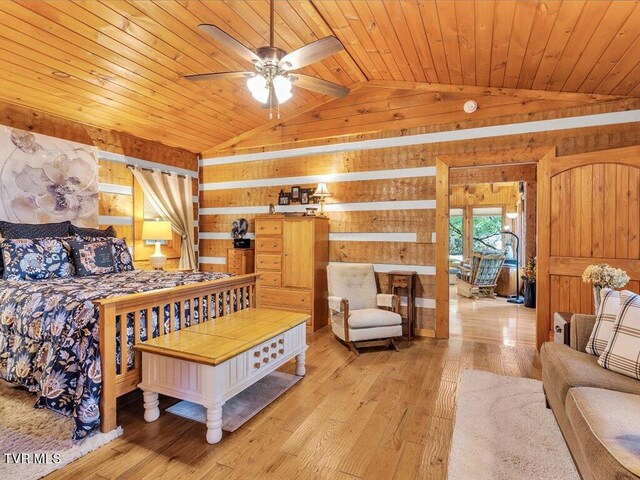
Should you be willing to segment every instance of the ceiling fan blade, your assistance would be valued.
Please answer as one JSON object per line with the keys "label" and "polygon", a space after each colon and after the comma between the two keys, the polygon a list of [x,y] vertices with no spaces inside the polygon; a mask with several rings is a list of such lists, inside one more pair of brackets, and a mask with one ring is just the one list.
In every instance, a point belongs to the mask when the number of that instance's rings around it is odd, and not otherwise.
{"label": "ceiling fan blade", "polygon": [[237,40],[216,26],[209,24],[200,24],[199,27],[213,38],[213,39],[222,44],[227,48],[235,53],[239,56],[255,64],[261,64],[262,62],[261,58],[255,53]]}
{"label": "ceiling fan blade", "polygon": [[279,65],[283,70],[295,70],[319,61],[345,49],[342,43],[334,36],[327,36],[302,47],[286,55],[280,60]]}
{"label": "ceiling fan blade", "polygon": [[349,94],[350,89],[341,85],[318,78],[301,74],[290,74],[289,77],[294,86],[304,88],[318,93],[331,95],[338,97],[344,97]]}
{"label": "ceiling fan blade", "polygon": [[234,72],[229,72],[211,73],[201,74],[185,75],[184,78],[194,81],[221,80],[228,80],[245,79],[254,75],[254,73],[250,72],[232,71]]}

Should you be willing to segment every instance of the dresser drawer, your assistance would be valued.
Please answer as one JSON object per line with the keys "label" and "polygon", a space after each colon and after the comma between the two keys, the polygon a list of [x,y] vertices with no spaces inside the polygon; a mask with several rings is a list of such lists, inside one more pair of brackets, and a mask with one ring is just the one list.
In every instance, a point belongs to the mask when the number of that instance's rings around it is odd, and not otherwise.
{"label": "dresser drawer", "polygon": [[277,272],[263,272],[260,280],[259,281],[260,285],[268,287],[281,287],[281,273]]}
{"label": "dresser drawer", "polygon": [[261,219],[256,221],[256,235],[282,235],[282,220],[277,220]]}
{"label": "dresser drawer", "polygon": [[282,260],[281,255],[271,254],[256,254],[256,268],[258,271],[265,270],[280,271],[282,266]]}
{"label": "dresser drawer", "polygon": [[263,237],[255,240],[255,248],[257,252],[271,252],[278,253],[282,252],[282,237]]}
{"label": "dresser drawer", "polygon": [[284,288],[279,288],[261,287],[258,294],[259,298],[259,305],[264,306],[268,305],[275,306],[279,306],[279,305],[303,311],[310,311],[312,304],[312,290],[300,290]]}

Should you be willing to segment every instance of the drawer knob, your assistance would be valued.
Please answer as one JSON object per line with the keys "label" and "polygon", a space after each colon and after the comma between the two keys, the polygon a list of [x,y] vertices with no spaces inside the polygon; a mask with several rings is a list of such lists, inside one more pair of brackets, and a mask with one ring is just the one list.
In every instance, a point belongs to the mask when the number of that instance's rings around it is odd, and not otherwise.
{"label": "drawer knob", "polygon": [[254,354],[255,357],[259,357],[260,356],[260,352],[259,351],[255,351]]}
{"label": "drawer knob", "polygon": [[278,356],[277,355],[276,353],[272,353],[271,356],[272,359],[274,359]]}
{"label": "drawer knob", "polygon": [[283,353],[284,355],[284,349],[280,349],[279,348],[278,353],[282,355]]}
{"label": "drawer knob", "polygon": [[257,363],[254,363],[254,368],[258,369],[259,367],[260,369],[261,365],[259,362],[255,362]]}
{"label": "drawer knob", "polygon": [[555,326],[555,332],[557,333],[561,333],[562,331],[561,327],[559,326]]}
{"label": "drawer knob", "polygon": [[274,342],[272,343],[271,344],[271,348],[276,348],[277,344]]}
{"label": "drawer knob", "polygon": [[279,345],[280,344],[284,344],[284,338],[283,340],[282,338],[278,340]]}
{"label": "drawer knob", "polygon": [[266,353],[268,352],[269,348],[270,347],[265,347],[267,346],[263,347],[263,352]]}
{"label": "drawer knob", "polygon": [[264,358],[263,361],[263,363],[267,364],[269,362],[269,358]]}

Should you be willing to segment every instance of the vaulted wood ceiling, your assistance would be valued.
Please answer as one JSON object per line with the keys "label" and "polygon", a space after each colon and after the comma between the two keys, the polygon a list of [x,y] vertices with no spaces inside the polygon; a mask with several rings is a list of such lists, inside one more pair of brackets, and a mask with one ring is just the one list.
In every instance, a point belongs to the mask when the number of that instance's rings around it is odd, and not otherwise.
{"label": "vaulted wood ceiling", "polygon": [[[268,114],[250,96],[242,82],[193,83],[183,79],[183,74],[247,69],[243,61],[218,46],[195,27],[200,23],[214,23],[252,48],[268,44],[268,1],[135,1],[113,0],[61,1],[21,0],[0,2],[0,99],[100,127],[112,129],[198,152],[206,150],[269,122]],[[640,97],[640,1],[567,0],[563,1],[505,0],[408,0],[394,1],[372,0],[279,0],[276,4],[276,45],[288,51],[332,33],[342,41],[347,51],[302,70],[308,74],[346,85],[391,81],[509,88]],[[281,107],[283,119],[323,104],[330,99],[296,88],[294,98]]]}

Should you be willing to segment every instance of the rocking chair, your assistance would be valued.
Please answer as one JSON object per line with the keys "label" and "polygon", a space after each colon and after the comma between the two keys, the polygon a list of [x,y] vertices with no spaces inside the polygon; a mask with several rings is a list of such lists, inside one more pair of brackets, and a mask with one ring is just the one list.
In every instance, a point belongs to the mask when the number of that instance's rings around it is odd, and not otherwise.
{"label": "rocking chair", "polygon": [[488,297],[493,298],[498,276],[502,268],[505,258],[505,253],[474,253],[472,259],[471,264],[463,264],[460,268],[460,278],[458,279],[457,294],[469,298]]}

